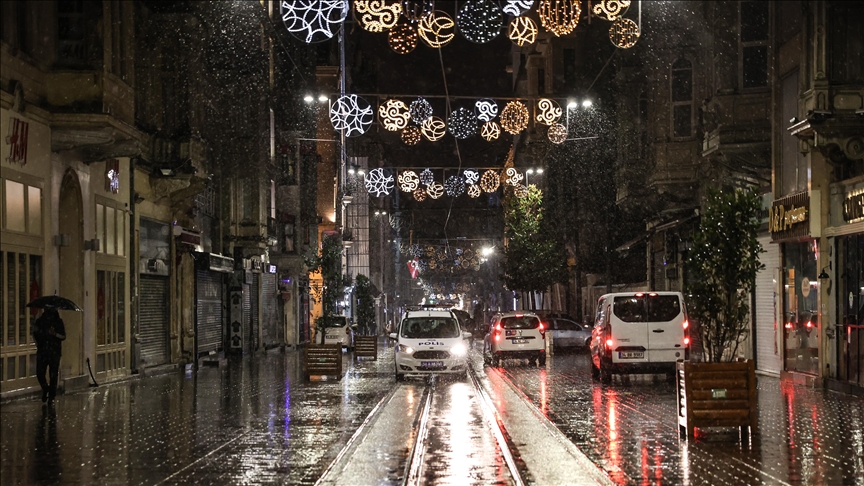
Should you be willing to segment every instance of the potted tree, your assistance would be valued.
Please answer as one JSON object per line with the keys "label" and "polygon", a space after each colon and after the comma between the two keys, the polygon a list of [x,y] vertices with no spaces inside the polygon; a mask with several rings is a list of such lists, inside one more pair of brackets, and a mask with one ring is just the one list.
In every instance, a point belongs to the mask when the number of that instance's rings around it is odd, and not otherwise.
{"label": "potted tree", "polygon": [[372,295],[372,284],[368,277],[362,274],[357,274],[355,281],[355,288],[357,303],[357,323],[360,336],[355,334],[355,358],[360,357],[377,357],[377,330],[375,320],[374,299]]}
{"label": "potted tree", "polygon": [[322,309],[322,315],[315,320],[315,336],[312,343],[318,340],[319,344],[310,344],[306,346],[304,355],[305,373],[308,378],[313,375],[335,375],[341,377],[341,345],[324,345],[324,339],[325,333],[324,329],[332,316],[336,315],[338,311],[337,303],[341,298],[344,292],[344,288],[349,279],[342,275],[342,238],[338,234],[324,235],[320,253],[311,257],[306,258],[305,262],[310,271],[320,272],[322,277],[322,286],[316,297],[321,299]]}
{"label": "potted tree", "polygon": [[738,350],[750,331],[749,302],[757,271],[765,267],[758,259],[763,250],[757,238],[761,200],[756,190],[710,190],[703,206],[699,230],[694,236],[692,248],[688,255],[687,264],[693,279],[686,287],[689,299],[690,314],[697,322],[706,363],[678,362],[679,423],[691,435],[694,427],[731,426],[748,427],[753,432],[756,428],[755,368],[752,360],[738,361]]}

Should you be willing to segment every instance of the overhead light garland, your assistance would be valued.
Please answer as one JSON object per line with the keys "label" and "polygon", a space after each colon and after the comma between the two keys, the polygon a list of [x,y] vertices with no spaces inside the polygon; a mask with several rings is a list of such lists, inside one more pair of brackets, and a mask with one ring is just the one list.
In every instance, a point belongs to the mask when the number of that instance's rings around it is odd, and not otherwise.
{"label": "overhead light garland", "polygon": [[482,192],[479,185],[469,185],[467,191],[468,196],[471,198],[478,198],[481,194]]}
{"label": "overhead light garland", "polygon": [[608,21],[613,21],[624,14],[631,4],[631,0],[601,0],[593,6],[593,14]]}
{"label": "overhead light garland", "polygon": [[330,116],[331,122],[335,129],[340,131],[344,131],[346,137],[357,136],[361,135],[366,132],[371,125],[374,119],[374,112],[371,105],[362,98],[356,95],[346,95],[337,99],[332,105],[330,111]]}
{"label": "overhead light garland", "polygon": [[515,17],[519,17],[525,12],[529,10],[533,5],[535,0],[507,0],[505,5],[503,9],[504,12]]}
{"label": "overhead light garland", "polygon": [[347,16],[349,9],[349,0],[331,0],[309,1],[297,0],[291,1],[283,0],[280,5],[280,13],[287,30],[297,38],[307,43],[314,43],[324,41],[333,37],[334,33],[333,28],[341,24]]}
{"label": "overhead light garland", "polygon": [[368,172],[364,178],[365,186],[368,192],[378,197],[388,196],[394,188],[394,177],[382,168],[377,168]]}
{"label": "overhead light garland", "polygon": [[559,37],[570,33],[575,29],[578,24],[581,13],[580,0],[540,0],[537,10],[540,18],[541,24],[546,30]]}
{"label": "overhead light garland", "polygon": [[410,113],[407,105],[402,101],[394,99],[389,99],[379,106],[378,113],[379,119],[386,130],[391,131],[398,131],[403,129],[407,126],[410,119]]}
{"label": "overhead light garland", "polygon": [[633,47],[637,42],[641,34],[638,25],[632,20],[625,18],[619,18],[614,21],[610,27],[609,35],[612,43],[617,47],[623,49],[627,49]]}
{"label": "overhead light garland", "polygon": [[497,122],[493,121],[488,121],[482,125],[481,130],[481,136],[488,142],[498,139],[501,132],[500,126]]}
{"label": "overhead light garland", "polygon": [[399,54],[407,54],[411,52],[416,48],[418,40],[418,35],[415,29],[412,25],[405,23],[399,23],[388,32],[388,43],[392,50]]}
{"label": "overhead light garland", "polygon": [[435,48],[440,48],[446,45],[452,41],[455,35],[455,24],[453,20],[447,13],[440,11],[434,11],[421,19],[418,25],[418,33],[423,41],[430,47]]}
{"label": "overhead light garland", "polygon": [[430,14],[434,9],[434,0],[404,0],[402,3],[402,14],[410,21],[415,22],[420,20]]}
{"label": "overhead light garland", "polygon": [[525,176],[515,168],[511,167],[507,168],[503,176],[505,184],[511,186],[515,186],[521,183]]}
{"label": "overhead light garland", "polygon": [[472,112],[463,107],[460,107],[452,112],[448,118],[447,123],[448,129],[453,136],[458,139],[465,139],[470,137],[476,133],[477,129],[477,119]]}
{"label": "overhead light garland", "polygon": [[552,125],[560,118],[562,111],[559,104],[553,100],[546,98],[542,98],[537,102],[537,107],[539,112],[536,116],[536,121],[545,125]]}
{"label": "overhead light garland", "polygon": [[567,129],[564,125],[556,123],[550,126],[547,134],[549,139],[552,143],[559,144],[563,143],[566,139],[568,134]]}
{"label": "overhead light garland", "polygon": [[501,127],[505,130],[514,135],[518,134],[528,126],[530,116],[527,107],[519,101],[510,101],[505,107],[500,116]]}
{"label": "overhead light garland", "polygon": [[453,197],[457,197],[465,192],[465,180],[461,176],[455,175],[447,178],[444,185],[447,195]]}
{"label": "overhead light garland", "polygon": [[421,132],[419,128],[415,126],[408,126],[402,130],[401,135],[403,142],[407,145],[411,146],[416,145],[420,142],[421,138]]}
{"label": "overhead light garland", "polygon": [[422,171],[419,177],[420,183],[427,187],[434,182],[434,175],[432,171],[427,167],[424,171]]}
{"label": "overhead light garland", "polygon": [[498,105],[493,99],[481,99],[476,101],[474,107],[474,113],[477,119],[481,121],[486,122],[493,120],[498,114]]}
{"label": "overhead light garland", "polygon": [[442,138],[446,133],[446,124],[440,117],[432,116],[423,121],[421,125],[421,132],[424,137],[433,142]]}
{"label": "overhead light garland", "polygon": [[418,97],[418,99],[412,102],[409,107],[411,118],[414,123],[420,125],[433,115],[433,109],[430,103],[422,97]]}
{"label": "overhead light garland", "polygon": [[426,189],[427,194],[433,199],[438,199],[443,196],[445,190],[443,184],[436,182],[431,183]]}
{"label": "overhead light garland", "polygon": [[516,17],[509,23],[508,32],[508,38],[515,44],[521,47],[527,44],[529,45],[535,43],[538,33],[538,28],[535,22],[529,17],[526,16],[522,17]]}
{"label": "overhead light garland", "polygon": [[407,170],[398,175],[397,180],[400,186],[400,190],[404,192],[408,192],[412,193],[418,189],[420,184],[420,180],[417,174],[412,170]]}
{"label": "overhead light garland", "polygon": [[427,197],[427,194],[424,188],[418,188],[413,192],[413,196],[415,200],[419,202],[423,202]]}
{"label": "overhead light garland", "polygon": [[498,188],[500,184],[500,178],[497,172],[493,170],[489,169],[483,175],[480,180],[480,186],[485,192],[490,193],[495,192]]}
{"label": "overhead light garland", "polygon": [[494,3],[488,0],[476,0],[472,2],[466,2],[459,12],[456,21],[460,31],[465,38],[469,41],[482,44],[489,42],[495,38],[499,33],[503,24],[503,17],[501,9]]}
{"label": "overhead light garland", "polygon": [[362,28],[370,32],[381,32],[393,28],[396,24],[402,11],[402,6],[398,3],[387,6],[383,0],[354,0],[355,17]]}
{"label": "overhead light garland", "polygon": [[477,170],[473,169],[467,169],[463,171],[463,175],[466,184],[471,185],[476,184],[479,180],[479,174]]}

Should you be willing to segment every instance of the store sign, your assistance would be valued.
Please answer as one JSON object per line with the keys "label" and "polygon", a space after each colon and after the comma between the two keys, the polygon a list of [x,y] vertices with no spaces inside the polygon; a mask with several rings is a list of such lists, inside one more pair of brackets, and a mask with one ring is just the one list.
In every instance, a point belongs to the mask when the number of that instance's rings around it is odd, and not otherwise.
{"label": "store sign", "polygon": [[[774,200],[768,214],[768,229],[771,235],[772,241],[785,241],[818,236],[819,223],[818,218],[818,208],[811,208],[811,195],[818,203],[819,197],[816,191],[795,194]],[[814,225],[817,231],[813,230]]]}
{"label": "store sign", "polygon": [[864,189],[859,189],[847,194],[843,204],[843,220],[849,223],[864,221]]}
{"label": "store sign", "polygon": [[793,225],[807,221],[807,207],[803,206],[798,206],[792,205],[788,207],[781,205],[776,205],[769,210],[769,231],[773,233],[783,231],[792,228]]}

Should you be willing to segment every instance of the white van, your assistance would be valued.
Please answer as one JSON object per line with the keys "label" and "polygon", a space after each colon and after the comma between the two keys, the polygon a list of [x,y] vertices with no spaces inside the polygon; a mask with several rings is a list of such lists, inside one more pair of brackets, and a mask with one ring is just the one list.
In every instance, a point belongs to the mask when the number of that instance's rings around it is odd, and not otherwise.
{"label": "white van", "polygon": [[610,382],[612,373],[646,373],[659,372],[674,373],[676,360],[689,358],[689,323],[683,297],[680,292],[627,292],[602,295],[598,302],[591,344],[592,376],[598,377],[604,382]]}
{"label": "white van", "polygon": [[406,374],[454,373],[467,373],[468,341],[471,337],[471,332],[462,332],[457,317],[449,310],[423,310],[409,310],[404,316],[397,331],[388,336],[397,341],[395,353],[395,377],[397,381],[403,380]]}

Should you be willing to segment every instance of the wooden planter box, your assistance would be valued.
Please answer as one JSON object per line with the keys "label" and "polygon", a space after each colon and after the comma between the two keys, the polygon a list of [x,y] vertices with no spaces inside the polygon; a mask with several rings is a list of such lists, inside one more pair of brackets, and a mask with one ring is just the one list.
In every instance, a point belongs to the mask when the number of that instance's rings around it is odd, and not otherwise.
{"label": "wooden planter box", "polygon": [[677,361],[677,389],[679,430],[686,433],[688,437],[692,436],[694,427],[740,427],[742,434],[749,432],[756,434],[758,425],[755,365],[753,360],[724,363],[692,363],[688,361]]}
{"label": "wooden planter box", "polygon": [[342,376],[342,345],[335,345],[310,344],[305,347],[304,358],[304,369],[307,380],[312,376],[335,376],[340,380]]}
{"label": "wooden planter box", "polygon": [[370,357],[377,361],[377,336],[354,336],[354,355],[355,359],[361,357]]}

